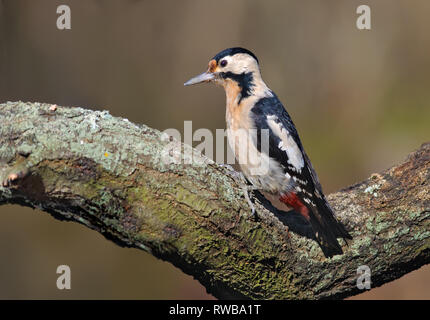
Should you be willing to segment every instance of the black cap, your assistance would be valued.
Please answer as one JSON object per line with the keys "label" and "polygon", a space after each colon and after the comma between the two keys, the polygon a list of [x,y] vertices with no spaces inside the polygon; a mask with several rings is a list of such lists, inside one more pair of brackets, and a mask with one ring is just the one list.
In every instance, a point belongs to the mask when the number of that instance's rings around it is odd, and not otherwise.
{"label": "black cap", "polygon": [[251,51],[250,51],[244,48],[239,47],[235,47],[233,48],[229,48],[224,50],[220,52],[212,58],[218,63],[220,59],[221,59],[226,56],[232,56],[236,54],[241,53],[247,54],[253,57],[259,64],[258,59]]}

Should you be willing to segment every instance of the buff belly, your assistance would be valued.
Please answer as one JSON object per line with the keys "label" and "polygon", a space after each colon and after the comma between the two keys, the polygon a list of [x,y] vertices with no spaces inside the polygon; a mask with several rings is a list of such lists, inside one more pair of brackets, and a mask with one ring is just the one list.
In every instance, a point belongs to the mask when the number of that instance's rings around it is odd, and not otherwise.
{"label": "buff belly", "polygon": [[252,130],[238,129],[239,130],[228,129],[227,134],[229,145],[232,150],[239,165],[243,173],[250,182],[260,190],[275,194],[283,193],[293,189],[294,185],[290,178],[285,175],[285,172],[278,163],[271,158],[265,153],[258,150],[255,144],[255,140]]}

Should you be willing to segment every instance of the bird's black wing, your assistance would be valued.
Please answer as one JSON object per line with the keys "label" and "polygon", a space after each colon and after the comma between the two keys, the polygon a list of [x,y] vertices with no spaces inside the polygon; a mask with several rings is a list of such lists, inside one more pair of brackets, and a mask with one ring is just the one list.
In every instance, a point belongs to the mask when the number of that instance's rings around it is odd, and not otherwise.
{"label": "bird's black wing", "polygon": [[305,152],[296,129],[289,115],[275,94],[273,96],[260,99],[251,110],[251,117],[255,123],[257,130],[256,144],[259,152],[265,152],[268,148],[262,148],[261,143],[261,129],[266,129],[269,134],[269,156],[279,163],[284,169],[286,175],[291,177],[295,183],[295,193],[309,210],[310,222],[315,232],[315,236],[326,256],[331,256],[335,254],[341,254],[342,250],[336,239],[338,237],[351,239],[351,237],[342,224],[337,221],[330,206],[326,200],[316,173],[308,157]]}

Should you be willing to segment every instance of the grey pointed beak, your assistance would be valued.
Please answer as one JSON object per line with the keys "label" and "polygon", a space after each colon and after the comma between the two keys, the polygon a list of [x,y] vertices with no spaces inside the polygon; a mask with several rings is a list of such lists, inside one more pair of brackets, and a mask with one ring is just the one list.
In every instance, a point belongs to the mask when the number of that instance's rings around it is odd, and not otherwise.
{"label": "grey pointed beak", "polygon": [[209,82],[215,80],[215,74],[207,71],[197,76],[192,78],[186,82],[185,81],[184,86],[187,86],[196,84],[204,82]]}

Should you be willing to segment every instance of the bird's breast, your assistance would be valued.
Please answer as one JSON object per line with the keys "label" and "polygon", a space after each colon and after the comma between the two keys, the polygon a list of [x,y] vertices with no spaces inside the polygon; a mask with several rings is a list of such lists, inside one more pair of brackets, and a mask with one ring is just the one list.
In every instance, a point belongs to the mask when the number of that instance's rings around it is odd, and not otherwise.
{"label": "bird's breast", "polygon": [[287,190],[292,186],[280,165],[267,154],[258,150],[257,145],[258,136],[256,127],[250,111],[258,99],[255,97],[244,98],[239,105],[234,99],[227,98],[226,114],[227,136],[229,145],[235,156],[237,162],[240,166],[243,173],[252,184],[265,191],[276,193],[282,190]]}

